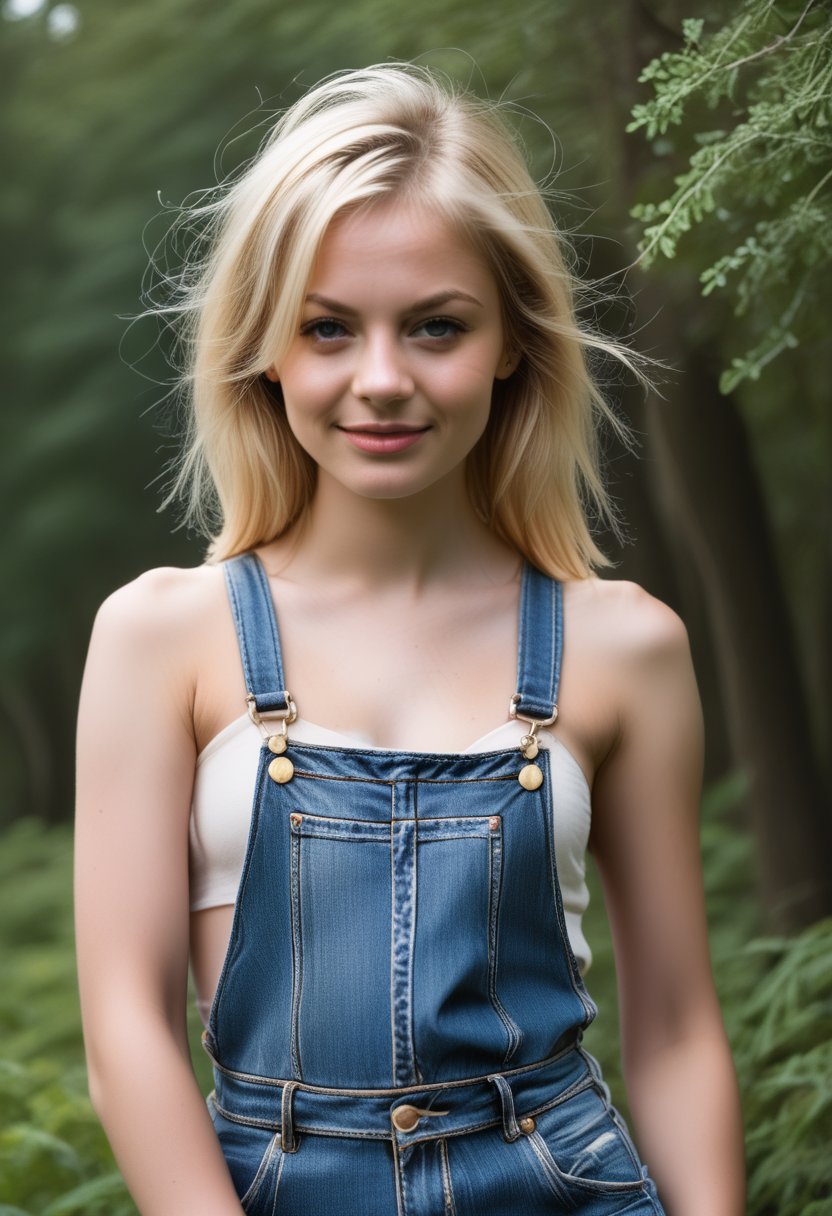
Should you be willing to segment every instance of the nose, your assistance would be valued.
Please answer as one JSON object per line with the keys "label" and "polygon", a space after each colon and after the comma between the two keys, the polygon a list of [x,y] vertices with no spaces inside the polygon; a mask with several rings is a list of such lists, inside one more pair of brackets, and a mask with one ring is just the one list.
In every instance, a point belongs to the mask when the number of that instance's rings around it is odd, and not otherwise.
{"label": "nose", "polygon": [[357,354],[352,386],[355,397],[369,403],[383,405],[393,401],[407,399],[414,393],[414,382],[407,364],[406,356],[395,336],[388,334],[376,334],[368,337],[363,341]]}

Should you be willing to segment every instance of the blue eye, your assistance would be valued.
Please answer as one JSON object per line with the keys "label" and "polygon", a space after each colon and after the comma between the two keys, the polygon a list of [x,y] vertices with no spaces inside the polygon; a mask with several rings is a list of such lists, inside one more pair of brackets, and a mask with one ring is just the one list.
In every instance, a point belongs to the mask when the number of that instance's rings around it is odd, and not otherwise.
{"label": "blue eye", "polygon": [[322,342],[331,341],[342,338],[346,331],[341,323],[331,318],[319,318],[305,324],[301,329],[301,335],[309,335]]}
{"label": "blue eye", "polygon": [[423,331],[427,337],[435,339],[446,339],[454,337],[458,334],[464,332],[464,326],[459,322],[449,318],[438,317],[426,320],[417,327],[416,333]]}

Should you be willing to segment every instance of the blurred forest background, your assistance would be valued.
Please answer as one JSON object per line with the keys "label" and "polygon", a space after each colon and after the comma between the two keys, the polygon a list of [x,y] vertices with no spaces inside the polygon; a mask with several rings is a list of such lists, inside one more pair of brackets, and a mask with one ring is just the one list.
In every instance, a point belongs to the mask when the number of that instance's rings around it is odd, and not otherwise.
{"label": "blurred forest background", "polygon": [[[0,426],[3,591],[0,639],[0,941],[3,951],[0,1009],[0,1216],[133,1213],[86,1096],[72,951],[70,876],[74,716],[94,610],[110,591],[150,566],[200,563],[204,542],[178,529],[175,511],[157,512],[178,422],[167,395],[166,339],[151,320],[134,323],[147,262],[185,196],[214,183],[253,154],[274,113],[330,71],[395,58],[419,58],[479,92],[511,103],[539,179],[553,176],[558,218],[571,231],[582,272],[619,298],[586,314],[669,364],[658,395],[612,383],[609,393],[643,439],[638,460],[608,444],[607,471],[632,539],[623,549],[601,536],[617,577],[634,579],[679,611],[689,631],[708,727],[702,838],[715,971],[740,1076],[746,1117],[751,1213],[761,1216],[832,1214],[832,715],[828,698],[832,672],[832,342],[832,16],[823,0],[604,0],[594,5],[568,0],[424,0],[412,8],[378,0],[351,3],[157,0],[115,6],[102,0],[6,0],[0,19],[0,112],[5,166],[0,204],[5,279],[0,333],[5,391]],[[616,1061],[615,979],[598,887],[587,930],[597,956],[588,983],[602,1010],[589,1039],[624,1107]],[[196,1049],[199,1081],[210,1081]]]}

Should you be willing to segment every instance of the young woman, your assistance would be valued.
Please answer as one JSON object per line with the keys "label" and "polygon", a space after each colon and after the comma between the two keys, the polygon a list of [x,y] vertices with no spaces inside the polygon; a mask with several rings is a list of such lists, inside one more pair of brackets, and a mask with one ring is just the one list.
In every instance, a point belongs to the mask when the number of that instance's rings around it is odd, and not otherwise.
{"label": "young woman", "polygon": [[[703,727],[685,628],[675,613],[634,584],[593,574],[608,565],[586,526],[587,505],[615,522],[599,473],[597,427],[605,419],[625,434],[587,371],[588,351],[627,355],[577,324],[562,241],[507,129],[487,105],[446,88],[426,71],[393,64],[332,77],[288,110],[248,170],[203,208],[208,251],[173,307],[185,318],[192,431],[180,478],[213,539],[203,567],[152,570],[109,597],[97,616],[80,703],[76,921],[91,1095],[143,1216],[418,1216],[549,1213],[740,1216],[743,1156],[735,1079],[709,968],[698,849]],[[581,931],[588,842],[602,873],[619,973],[625,1077],[643,1164],[580,1037],[596,1011],[583,982],[591,950]],[[191,1072],[184,1024],[189,954],[217,1085],[206,1106]]]}

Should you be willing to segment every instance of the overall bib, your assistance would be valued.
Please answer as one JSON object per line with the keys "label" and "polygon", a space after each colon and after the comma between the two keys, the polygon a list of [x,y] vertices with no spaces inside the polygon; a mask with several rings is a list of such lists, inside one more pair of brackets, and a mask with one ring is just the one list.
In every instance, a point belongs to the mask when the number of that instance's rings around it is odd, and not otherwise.
{"label": "overall bib", "polygon": [[209,1110],[244,1211],[257,1216],[530,1216],[554,1214],[662,1216],[656,1191],[580,1037],[595,1015],[567,937],[555,863],[549,751],[536,744],[537,726],[555,718],[563,635],[561,584],[525,564],[522,585],[517,688],[513,712],[531,726],[521,748],[470,754],[430,754],[293,743],[288,726],[296,711],[284,683],[279,637],[268,582],[257,556],[247,553],[224,564],[253,718],[263,733],[249,837],[227,954],[203,1040],[215,1068]]}

